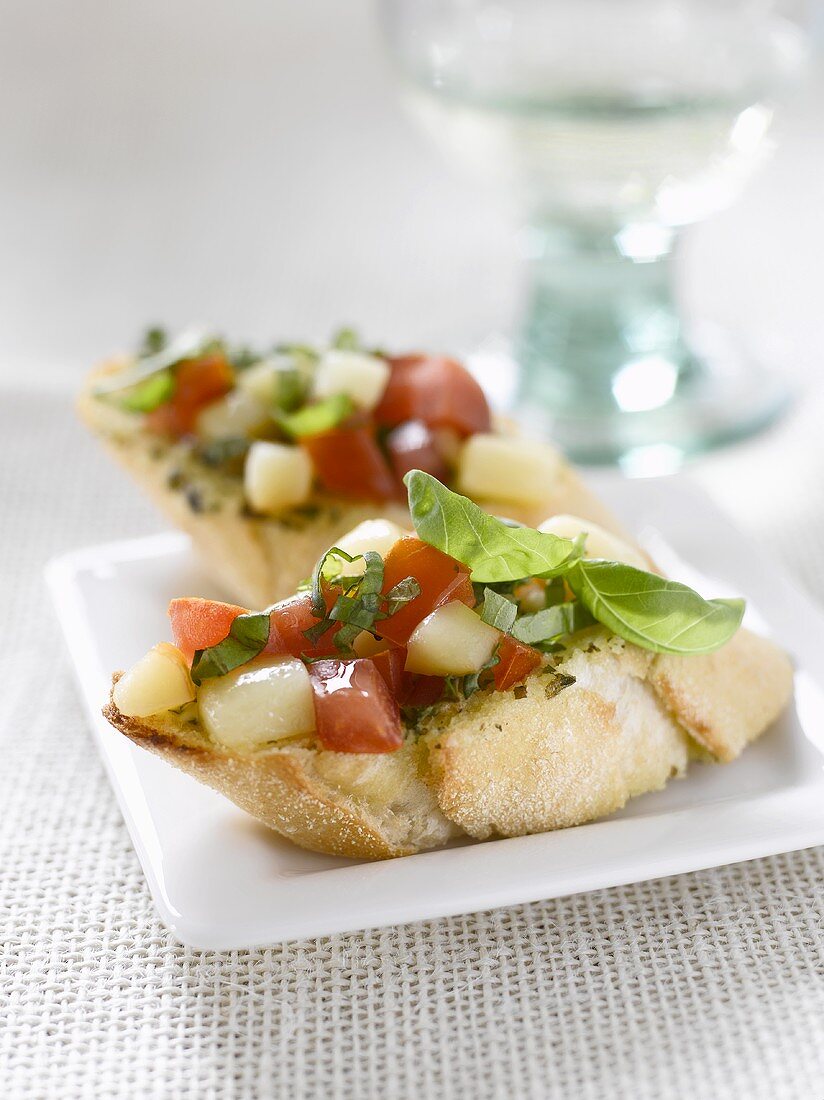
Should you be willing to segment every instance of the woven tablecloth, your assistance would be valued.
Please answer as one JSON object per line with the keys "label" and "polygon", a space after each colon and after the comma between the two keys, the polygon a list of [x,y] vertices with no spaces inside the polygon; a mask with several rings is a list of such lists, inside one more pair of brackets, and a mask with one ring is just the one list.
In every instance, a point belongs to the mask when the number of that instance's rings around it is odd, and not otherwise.
{"label": "woven tablecloth", "polygon": [[[0,394],[0,580],[5,631],[0,653],[0,891],[3,943],[0,1013],[0,1094],[7,1098],[289,1097],[578,1098],[721,1098],[824,1099],[824,848],[658,881],[463,917],[230,953],[198,952],[179,946],[160,924],[79,704],[66,653],[42,581],[42,565],[51,555],[89,542],[157,530],[161,522],[73,423],[67,399]],[[771,437],[698,467],[698,475],[756,536],[763,537],[801,583],[824,597],[824,433],[819,430],[822,404],[809,401],[795,419]]]}

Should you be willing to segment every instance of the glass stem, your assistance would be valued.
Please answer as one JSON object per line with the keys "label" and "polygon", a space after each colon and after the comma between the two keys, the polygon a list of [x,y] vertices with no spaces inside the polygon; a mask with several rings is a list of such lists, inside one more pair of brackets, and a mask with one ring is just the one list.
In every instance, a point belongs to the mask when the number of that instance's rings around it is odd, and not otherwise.
{"label": "glass stem", "polygon": [[597,418],[656,408],[667,402],[695,368],[695,362],[681,337],[681,326],[672,291],[672,262],[675,234],[670,228],[653,223],[619,227],[595,224],[573,225],[541,220],[527,230],[531,286],[517,350],[522,369],[521,394],[523,402],[540,404],[554,420],[597,422]]}

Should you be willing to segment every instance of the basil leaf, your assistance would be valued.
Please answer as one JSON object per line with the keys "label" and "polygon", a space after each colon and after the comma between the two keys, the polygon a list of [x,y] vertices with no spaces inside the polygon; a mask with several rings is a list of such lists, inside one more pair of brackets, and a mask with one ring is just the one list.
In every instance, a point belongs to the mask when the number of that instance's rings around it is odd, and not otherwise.
{"label": "basil leaf", "polygon": [[138,360],[129,366],[102,379],[93,390],[94,396],[105,397],[131,388],[152,376],[175,366],[184,360],[198,358],[210,350],[214,349],[218,342],[214,337],[205,337],[201,334],[193,332],[184,332],[171,343],[167,343],[156,353]]}
{"label": "basil leaf", "polygon": [[593,560],[578,562],[567,576],[568,583],[578,597],[596,619],[618,635],[642,648],[657,652],[686,655],[712,652],[726,643],[739,628],[746,603],[740,599],[705,600],[688,586],[619,563]]}
{"label": "basil leaf", "polygon": [[334,334],[331,343],[331,347],[335,349],[351,351],[357,351],[361,350],[361,343],[356,330],[348,327],[343,327]]}
{"label": "basil leaf", "polygon": [[[376,620],[386,616],[382,611],[383,598],[381,594],[384,572],[383,559],[376,551],[367,551],[362,555],[351,556],[336,546],[324,553],[313,571],[311,586],[312,596],[311,605],[318,622],[303,633],[313,645],[334,623],[342,624],[335,636],[335,646],[339,651],[348,653],[356,636],[363,630],[373,631]],[[331,609],[327,612],[322,586],[325,564],[329,558],[338,558],[348,563],[360,560],[365,561],[365,569],[361,576],[349,578],[348,586],[337,598]]]}
{"label": "basil leaf", "polygon": [[280,427],[288,434],[294,437],[300,437],[318,434],[332,429],[348,418],[355,409],[351,398],[344,394],[336,394],[319,402],[309,405],[292,413],[276,413],[276,419]]}
{"label": "basil leaf", "polygon": [[316,618],[324,621],[327,617],[327,611],[322,589],[322,582],[326,562],[331,558],[337,558],[351,564],[361,556],[353,557],[338,547],[333,546],[323,554],[316,564],[311,577],[311,590],[312,594],[311,603],[312,611]]}
{"label": "basil leaf", "polygon": [[527,644],[533,645],[552,641],[561,636],[572,633],[591,625],[595,620],[585,606],[576,600],[551,606],[533,614],[520,617],[516,622],[511,632],[515,638]]}
{"label": "basil leaf", "polygon": [[335,647],[342,652],[350,652],[356,636],[363,630],[371,631],[381,611],[381,593],[384,575],[384,566],[382,556],[375,551],[366,551],[362,556],[365,562],[365,570],[354,589],[338,598],[329,616],[336,621],[345,623],[335,635]]}
{"label": "basil leaf", "polygon": [[176,383],[173,373],[169,368],[150,376],[125,392],[119,401],[121,407],[131,412],[148,413],[170,400],[175,391]]}
{"label": "basil leaf", "polygon": [[163,327],[154,325],[150,327],[145,331],[137,354],[141,358],[152,356],[163,350],[169,342],[168,334]]}
{"label": "basil leaf", "polygon": [[303,375],[296,369],[285,369],[277,372],[276,381],[275,406],[284,413],[291,413],[298,409],[305,397],[307,384]]}
{"label": "basil leaf", "polygon": [[412,470],[403,478],[408,490],[409,506],[416,532],[421,539],[471,568],[472,581],[493,583],[523,579],[534,576],[548,577],[564,573],[582,553],[580,543],[524,527],[512,527],[489,515],[467,498],[450,491],[433,477],[420,470]]}
{"label": "basil leaf", "polygon": [[483,596],[483,604],[481,610],[481,619],[486,623],[505,633],[510,633],[517,617],[518,608],[516,603],[486,586]]}
{"label": "basil leaf", "polygon": [[447,698],[457,701],[463,701],[469,698],[490,681],[488,674],[499,662],[500,657],[496,647],[496,650],[484,665],[475,672],[460,676],[445,677],[444,687]]}
{"label": "basil leaf", "polygon": [[261,360],[261,355],[249,346],[245,345],[242,345],[228,349],[228,357],[233,368],[237,371],[242,371],[246,370]]}
{"label": "basil leaf", "polygon": [[191,675],[195,684],[200,684],[204,679],[223,675],[256,657],[265,647],[269,637],[270,622],[268,612],[241,614],[233,622],[226,638],[214,646],[196,652],[193,661]]}
{"label": "basil leaf", "polygon": [[251,445],[249,439],[234,437],[219,439],[198,445],[195,452],[198,459],[205,465],[212,468],[218,468],[245,457]]}
{"label": "basil leaf", "polygon": [[308,345],[292,342],[284,342],[274,346],[273,350],[276,355],[287,356],[293,360],[297,369],[305,367],[307,371],[318,361],[319,357],[318,351]]}
{"label": "basil leaf", "polygon": [[418,597],[421,593],[420,583],[415,577],[409,576],[400,581],[389,590],[384,596],[384,603],[381,618],[390,617],[413,599]]}

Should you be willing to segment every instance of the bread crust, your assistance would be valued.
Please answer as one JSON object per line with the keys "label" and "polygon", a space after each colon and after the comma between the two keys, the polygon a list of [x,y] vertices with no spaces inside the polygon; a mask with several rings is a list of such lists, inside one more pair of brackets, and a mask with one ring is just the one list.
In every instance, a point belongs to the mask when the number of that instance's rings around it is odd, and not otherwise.
{"label": "bread crust", "polygon": [[[412,523],[405,503],[352,501],[318,495],[310,502],[310,509],[295,510],[273,518],[252,515],[246,508],[240,480],[187,459],[185,449],[144,430],[138,418],[92,396],[95,382],[123,368],[125,360],[113,360],[92,374],[76,405],[80,418],[173,525],[188,534],[207,571],[232,601],[257,609],[292,595],[320,555],[342,536],[363,521],[382,517],[409,529]],[[545,500],[531,508],[492,502],[483,503],[486,509],[535,527],[550,515],[564,512],[590,519],[632,542],[618,521],[584,483],[572,466],[565,465],[559,482],[548,489]]]}
{"label": "bread crust", "polygon": [[783,708],[792,690],[793,668],[788,656],[772,642],[745,629],[740,629],[729,643],[714,653],[687,658],[659,654],[650,668],[650,682],[668,710],[675,714],[693,738],[722,763],[735,759],[749,742],[771,724]]}
{"label": "bread crust", "polygon": [[207,572],[232,601],[257,610],[293,594],[322,553],[363,520],[384,517],[402,525],[410,525],[408,510],[399,503],[389,502],[377,509],[374,502],[352,501],[316,496],[309,509],[287,513],[281,518],[268,518],[252,515],[246,509],[240,480],[191,461],[183,447],[162,440],[141,428],[138,419],[96,399],[87,390],[77,402],[78,413],[112,457],[142,489],[171,524],[188,535]]}
{"label": "bread crust", "polygon": [[[363,800],[348,798],[321,780],[314,765],[317,752],[296,744],[248,756],[227,752],[194,734],[188,734],[183,725],[156,717],[149,722],[123,716],[112,701],[102,711],[110,723],[134,743],[150,751],[229,798],[233,802],[268,827],[302,847],[332,855],[377,860],[412,854],[420,848],[415,844],[397,839],[386,816],[374,813]],[[455,831],[447,822],[434,821],[435,842],[444,844]],[[431,810],[436,819],[439,815],[434,802]]]}
{"label": "bread crust", "polygon": [[701,657],[657,657],[595,628],[580,635],[554,668],[534,672],[516,692],[480,692],[462,705],[441,710],[425,721],[397,753],[381,755],[329,753],[301,741],[246,755],[226,751],[210,741],[197,725],[170,713],[141,720],[125,717],[111,701],[103,712],[112,725],[132,740],[222,793],[259,820],[301,846],[331,854],[370,859],[392,858],[439,846],[462,834],[477,838],[520,835],[581,824],[613,812],[637,795],[664,787],[669,779],[683,774],[692,755],[730,760],[770,724],[787,702],[792,688],[792,670],[784,653],[772,643],[743,631],[711,660]]}

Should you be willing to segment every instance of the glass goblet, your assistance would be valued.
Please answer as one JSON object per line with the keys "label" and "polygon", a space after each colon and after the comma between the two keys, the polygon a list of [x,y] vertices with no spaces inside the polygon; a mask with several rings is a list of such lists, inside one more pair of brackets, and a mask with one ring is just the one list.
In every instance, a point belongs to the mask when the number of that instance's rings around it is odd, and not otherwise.
{"label": "glass goblet", "polygon": [[573,458],[586,462],[618,461],[644,470],[751,432],[768,423],[786,404],[785,386],[728,332],[697,322],[686,336],[673,291],[673,262],[680,229],[729,204],[770,146],[767,136],[778,92],[804,56],[800,32],[759,0],[382,0],[383,23],[403,79],[403,98],[417,121],[450,158],[515,196],[524,221],[522,239],[530,273],[527,307],[511,348],[520,369],[520,411],[551,433]]}

